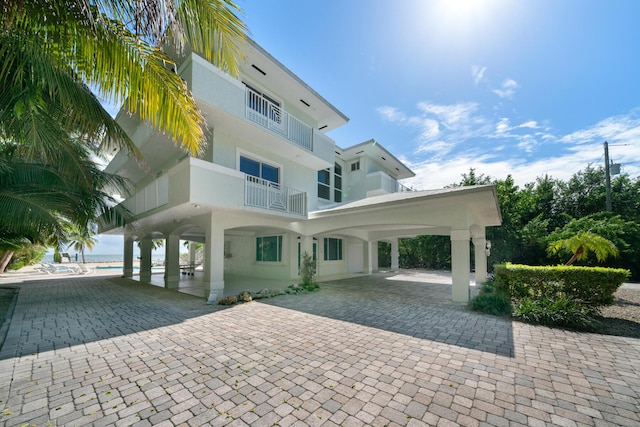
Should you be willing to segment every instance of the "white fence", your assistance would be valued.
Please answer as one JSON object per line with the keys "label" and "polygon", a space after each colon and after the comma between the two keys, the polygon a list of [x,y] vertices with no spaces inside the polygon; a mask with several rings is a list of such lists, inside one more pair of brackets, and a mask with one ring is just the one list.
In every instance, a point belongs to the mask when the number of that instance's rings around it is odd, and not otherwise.
{"label": "white fence", "polygon": [[307,206],[306,193],[292,188],[280,186],[279,184],[253,176],[247,175],[245,183],[245,204],[248,206],[260,207],[265,209],[305,216],[307,213]]}

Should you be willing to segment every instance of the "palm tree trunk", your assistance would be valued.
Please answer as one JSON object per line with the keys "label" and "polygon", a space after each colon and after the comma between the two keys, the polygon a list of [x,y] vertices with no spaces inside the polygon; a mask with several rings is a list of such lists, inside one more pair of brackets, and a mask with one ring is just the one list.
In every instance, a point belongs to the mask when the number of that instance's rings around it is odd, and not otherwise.
{"label": "palm tree trunk", "polygon": [[14,251],[5,251],[0,258],[0,274],[4,273],[5,270],[7,266],[11,260],[14,254]]}
{"label": "palm tree trunk", "polygon": [[567,261],[565,265],[572,265],[577,259],[584,251],[584,250],[583,246],[579,246],[574,253],[571,258]]}

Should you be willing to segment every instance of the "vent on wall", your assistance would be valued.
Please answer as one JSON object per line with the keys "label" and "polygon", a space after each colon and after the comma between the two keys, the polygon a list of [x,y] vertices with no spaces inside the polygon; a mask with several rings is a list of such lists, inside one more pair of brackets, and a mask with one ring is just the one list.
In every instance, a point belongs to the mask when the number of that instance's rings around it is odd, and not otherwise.
{"label": "vent on wall", "polygon": [[310,104],[305,101],[306,100],[300,99],[300,103],[301,102],[308,107],[310,107]]}
{"label": "vent on wall", "polygon": [[266,72],[264,72],[264,71],[254,64],[252,64],[252,68],[253,68],[259,72],[263,75],[266,76]]}
{"label": "vent on wall", "polygon": [[324,129],[328,127],[328,125],[325,125],[319,128],[319,130],[320,130]]}

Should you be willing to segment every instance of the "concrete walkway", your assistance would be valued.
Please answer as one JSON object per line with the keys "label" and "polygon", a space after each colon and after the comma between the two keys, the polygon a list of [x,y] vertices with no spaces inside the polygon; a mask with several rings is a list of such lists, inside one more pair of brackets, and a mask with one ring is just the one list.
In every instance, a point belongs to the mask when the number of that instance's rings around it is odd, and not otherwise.
{"label": "concrete walkway", "polygon": [[22,283],[7,338],[0,352],[0,425],[119,425],[335,426],[510,425],[640,425],[640,340],[580,333],[536,327],[470,312],[463,306],[449,302],[450,285],[443,283],[407,282],[392,274],[325,283],[318,293],[274,298],[231,307],[209,306],[202,299],[122,279],[81,277]]}

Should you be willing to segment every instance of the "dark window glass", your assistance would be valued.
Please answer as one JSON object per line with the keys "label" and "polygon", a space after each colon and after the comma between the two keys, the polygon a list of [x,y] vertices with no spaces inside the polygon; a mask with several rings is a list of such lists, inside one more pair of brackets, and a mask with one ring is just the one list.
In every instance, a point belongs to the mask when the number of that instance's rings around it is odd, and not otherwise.
{"label": "dark window glass", "polygon": [[322,184],[318,182],[318,197],[319,197],[326,200],[330,200],[330,187]]}
{"label": "dark window glass", "polygon": [[330,185],[330,173],[328,169],[324,170],[322,170],[318,171],[318,182],[326,185]]}
{"label": "dark window glass", "polygon": [[245,173],[252,176],[256,177],[260,177],[260,163],[252,159],[240,156],[240,170]]}
{"label": "dark window glass", "polygon": [[276,183],[279,183],[279,169],[270,165],[263,163],[262,166],[262,175],[261,177],[266,180]]}
{"label": "dark window glass", "polygon": [[334,238],[324,238],[324,260],[327,261],[338,260],[342,260],[342,239]]}

